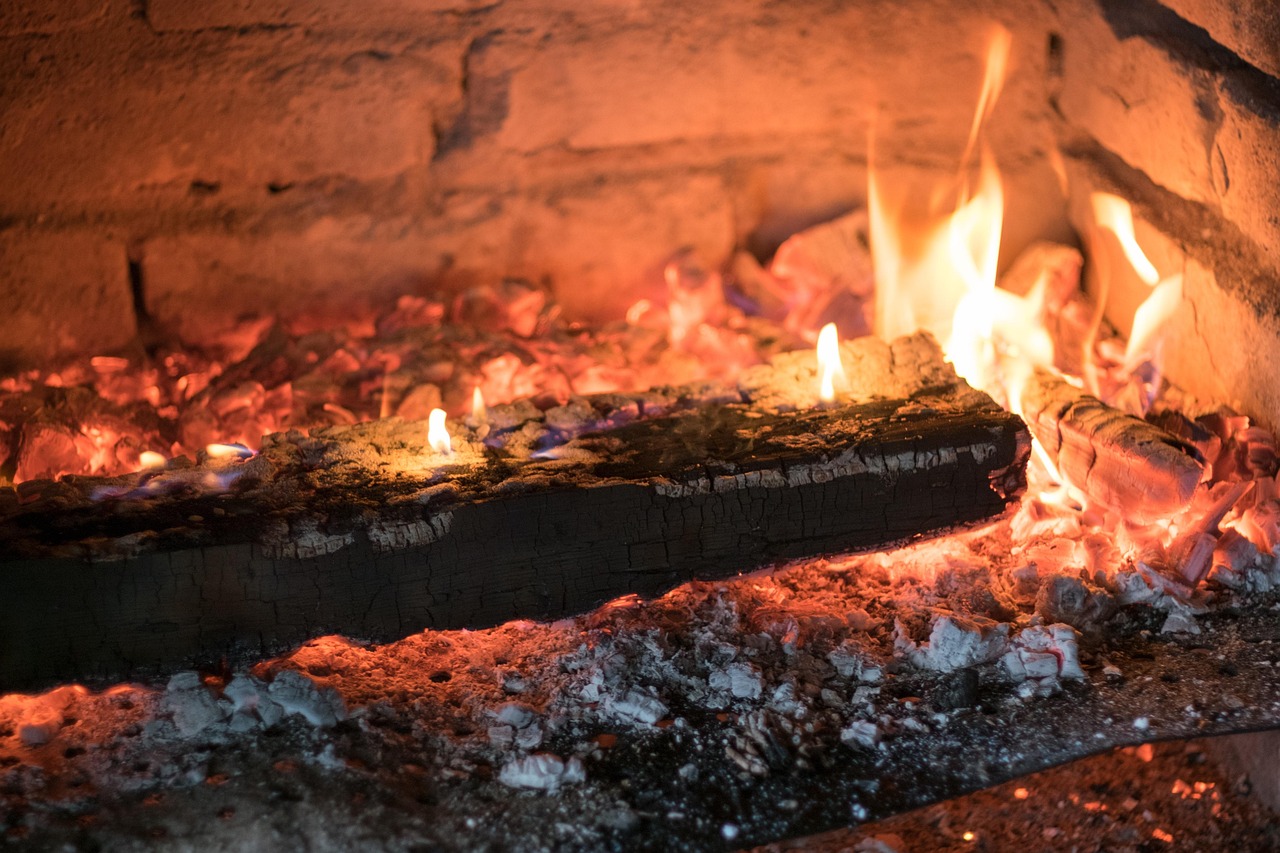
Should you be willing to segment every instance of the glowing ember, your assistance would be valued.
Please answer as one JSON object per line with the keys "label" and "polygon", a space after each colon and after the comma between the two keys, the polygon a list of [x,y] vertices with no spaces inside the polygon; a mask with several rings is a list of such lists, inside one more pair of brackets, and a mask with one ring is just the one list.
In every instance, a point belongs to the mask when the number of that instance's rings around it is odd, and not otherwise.
{"label": "glowing ember", "polygon": [[210,459],[248,459],[254,455],[254,451],[241,444],[235,443],[211,443],[206,446],[205,453]]}
{"label": "glowing ember", "polygon": [[155,470],[164,468],[168,462],[164,455],[154,451],[142,451],[139,456],[139,462],[140,470]]}
{"label": "glowing ember", "polygon": [[828,323],[822,328],[817,341],[817,354],[820,376],[820,400],[825,403],[833,403],[836,398],[836,384],[845,382],[845,375],[841,357],[837,329],[834,323]]}
{"label": "glowing ember", "polygon": [[428,442],[433,451],[447,455],[452,453],[451,438],[446,426],[446,413],[443,409],[435,408],[429,414]]}

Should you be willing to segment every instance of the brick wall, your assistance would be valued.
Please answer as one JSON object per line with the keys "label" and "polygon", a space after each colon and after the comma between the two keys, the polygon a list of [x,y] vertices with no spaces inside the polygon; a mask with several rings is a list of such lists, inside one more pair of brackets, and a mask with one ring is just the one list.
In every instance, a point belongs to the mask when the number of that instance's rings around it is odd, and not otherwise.
{"label": "brick wall", "polygon": [[[22,306],[0,324],[0,355],[45,358],[58,352],[123,346],[132,338],[134,298],[161,328],[199,342],[244,313],[300,312],[337,317],[389,303],[397,293],[451,289],[510,274],[551,286],[571,316],[594,320],[619,317],[627,304],[658,286],[662,261],[678,247],[694,246],[711,262],[724,261],[738,245],[766,253],[791,231],[857,205],[865,193],[866,134],[875,114],[882,159],[925,172],[952,171],[963,143],[982,70],[981,54],[994,13],[1015,31],[1014,74],[992,126],[993,141],[1012,185],[1011,243],[1061,223],[1061,212],[1045,202],[1056,183],[1043,155],[1050,138],[1044,86],[1049,7],[1019,3],[869,2],[730,0],[694,6],[667,0],[548,0],[502,4],[464,0],[146,0],[15,0],[0,12],[0,252],[0,286]],[[63,259],[50,246],[91,247]]]}
{"label": "brick wall", "polygon": [[[1149,209],[1172,211],[1161,235],[1203,276],[1173,377],[1191,386],[1204,353],[1218,354],[1212,392],[1280,421],[1280,400],[1259,391],[1258,363],[1224,353],[1236,340],[1204,316],[1228,317],[1279,358],[1276,270],[1280,265],[1280,113],[1272,4],[1257,0],[1232,17],[1199,0],[965,1],[720,0],[694,7],[671,0],[373,0],[358,4],[332,0],[13,0],[0,11],[0,284],[13,307],[0,322],[0,361],[43,359],[68,351],[108,351],[132,342],[139,310],[162,330],[199,343],[246,314],[275,313],[341,319],[386,305],[402,292],[444,292],[504,276],[520,276],[550,287],[573,318],[607,320],[661,286],[658,272],[671,251],[690,245],[715,264],[742,246],[764,255],[791,232],[860,204],[865,192],[868,131],[874,121],[881,163],[903,172],[951,173],[967,132],[989,25],[998,19],[1013,31],[1015,57],[989,132],[1007,182],[1006,259],[1031,238],[1068,234],[1049,149],[1092,163],[1071,184],[1077,228],[1089,226],[1079,206],[1100,161],[1124,195],[1154,197]],[[1121,325],[1134,296],[1114,302]]]}
{"label": "brick wall", "polygon": [[[1249,413],[1280,427],[1280,393],[1273,378],[1280,356],[1280,87],[1275,34],[1280,32],[1280,5],[1260,0],[1232,5],[1189,0],[1070,0],[1062,8],[1063,20],[1073,22],[1062,34],[1060,61],[1053,67],[1051,88],[1062,146],[1075,161],[1071,184],[1073,224],[1086,236],[1091,225],[1087,196],[1094,188],[1117,192],[1137,202],[1140,241],[1164,275],[1183,274],[1185,298],[1173,319],[1165,357],[1169,378],[1204,400],[1233,403]],[[1109,316],[1122,329],[1148,289],[1134,278],[1113,288]]]}

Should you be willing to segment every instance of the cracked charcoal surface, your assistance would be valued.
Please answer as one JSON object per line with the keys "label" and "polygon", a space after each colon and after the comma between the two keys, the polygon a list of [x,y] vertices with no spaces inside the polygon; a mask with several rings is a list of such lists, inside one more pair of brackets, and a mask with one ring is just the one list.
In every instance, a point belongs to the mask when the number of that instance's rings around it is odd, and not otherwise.
{"label": "cracked charcoal surface", "polygon": [[[101,503],[87,499],[103,481],[24,485],[38,499],[12,505],[0,532],[9,553],[27,557],[5,561],[8,617],[1,623],[0,684],[23,689],[61,679],[100,680],[143,675],[208,661],[258,659],[327,632],[386,642],[418,630],[489,626],[514,618],[554,619],[588,610],[622,594],[657,595],[686,580],[725,577],[787,559],[877,547],[998,515],[1020,494],[1029,447],[1022,422],[955,379],[930,338],[917,335],[890,346],[867,338],[847,345],[887,371],[876,382],[908,399],[869,400],[830,410],[812,410],[812,354],[790,354],[752,375],[752,389],[772,382],[772,408],[680,402],[681,392],[593,398],[548,411],[495,409],[492,440],[461,432],[447,464],[422,453],[422,424],[396,420],[275,437],[246,462],[210,462],[211,470],[240,473],[232,494],[193,493],[142,499],[130,493]],[[804,404],[800,411],[776,411],[783,389]],[[574,437],[548,446],[550,432]],[[134,488],[120,477],[108,487]]]}

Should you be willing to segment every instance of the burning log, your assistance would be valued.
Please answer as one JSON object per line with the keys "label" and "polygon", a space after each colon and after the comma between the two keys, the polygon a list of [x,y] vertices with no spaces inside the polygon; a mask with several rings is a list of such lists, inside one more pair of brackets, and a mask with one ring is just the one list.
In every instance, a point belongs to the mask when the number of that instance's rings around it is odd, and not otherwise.
{"label": "burning log", "polygon": [[271,653],[328,632],[385,642],[428,628],[484,627],[516,618],[552,619],[587,610],[623,594],[657,595],[684,581],[726,577],[788,559],[877,547],[988,518],[1003,511],[1023,487],[1029,440],[1021,421],[954,377],[931,338],[922,335],[887,344],[871,338],[844,345],[851,392],[835,405],[816,407],[817,371],[812,352],[782,355],[767,369],[751,371],[740,388],[717,386],[584,398],[542,412],[530,402],[489,408],[479,429],[452,423],[452,442],[429,441],[426,423],[396,419],[267,437],[259,455],[236,447],[215,457],[119,478],[30,482],[0,498],[0,527],[6,590],[0,605],[0,689],[24,688],[56,679],[118,677],[242,655]]}
{"label": "burning log", "polygon": [[1205,470],[1195,447],[1146,421],[1123,413],[1078,390],[1056,375],[1039,369],[1024,385],[1021,405],[1032,432],[1059,469],[1062,476],[1094,500],[1135,522],[1148,523],[1172,514],[1188,505]]}

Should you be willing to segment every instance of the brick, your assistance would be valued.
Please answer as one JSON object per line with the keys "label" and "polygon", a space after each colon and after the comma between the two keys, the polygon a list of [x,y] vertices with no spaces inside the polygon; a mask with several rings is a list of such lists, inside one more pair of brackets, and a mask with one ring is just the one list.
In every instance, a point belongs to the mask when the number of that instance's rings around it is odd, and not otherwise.
{"label": "brick", "polygon": [[45,363],[62,355],[105,353],[127,345],[135,336],[136,328],[124,246],[91,232],[47,232],[22,228],[0,230],[0,293],[4,294],[5,309],[0,320],[0,360],[21,364]]}
{"label": "brick", "polygon": [[145,51],[132,58],[81,55],[75,43],[56,41],[34,50],[18,73],[31,76],[30,84],[0,97],[0,153],[8,174],[0,186],[0,207],[10,212],[39,213],[53,208],[98,211],[153,205],[156,192],[180,199],[199,190],[249,190],[265,196],[268,188],[335,177],[364,180],[396,175],[429,162],[433,154],[433,122],[438,108],[460,95],[457,59],[429,51],[394,55],[368,51],[337,51],[272,32],[244,36],[222,35],[163,54]]}
{"label": "brick", "polygon": [[634,179],[616,177],[573,192],[559,193],[525,205],[518,213],[512,232],[512,249],[508,262],[508,274],[548,278],[558,299],[569,317],[598,322],[619,319],[628,306],[642,296],[666,297],[660,271],[673,253],[684,247],[693,248],[708,264],[725,264],[734,245],[734,215],[727,193],[719,177],[675,171],[665,176]]}
{"label": "brick", "polygon": [[[865,151],[870,116],[877,115],[878,135],[891,139],[904,156],[957,159],[964,142],[982,76],[985,35],[992,22],[988,14],[957,10],[953,4],[922,2],[907,4],[773,4],[764,12],[746,4],[699,18],[676,14],[669,25],[630,26],[610,31],[553,30],[522,54],[512,42],[496,42],[497,57],[484,59],[492,77],[505,68],[507,115],[499,136],[502,144],[511,149],[530,152],[561,145],[577,150],[747,138],[783,140],[821,136],[839,139],[846,150]],[[1022,120],[1044,112],[1038,73],[1047,26],[1033,10],[1014,22],[1018,75],[1010,79],[1001,110]],[[1019,138],[1006,128],[1009,141]]]}
{"label": "brick", "polygon": [[1229,4],[1217,0],[1160,0],[1168,7],[1187,20],[1206,30],[1212,38],[1246,61],[1274,77],[1280,77],[1280,7],[1272,0],[1235,0]]}
{"label": "brick", "polygon": [[455,197],[446,209],[419,216],[320,216],[300,228],[280,225],[249,232],[192,232],[153,238],[144,245],[143,258],[148,311],[161,325],[193,343],[211,340],[242,316],[274,314],[321,322],[341,322],[371,317],[393,305],[397,295],[414,292],[440,294],[513,275],[549,285],[569,318],[616,321],[638,297],[663,293],[661,267],[675,250],[690,245],[711,263],[723,263],[733,247],[733,212],[719,178],[679,174],[662,179],[616,179],[541,195],[513,195],[499,199],[488,193]]}
{"label": "brick", "polygon": [[1097,141],[1149,175],[1154,181],[1186,198],[1207,203],[1215,200],[1210,164],[1211,147],[1216,131],[1215,110],[1201,108],[1217,103],[1212,75],[1169,56],[1164,50],[1138,37],[1120,40],[1095,12],[1092,16],[1082,13],[1075,18],[1079,25],[1064,36],[1064,87],[1058,103],[1066,118],[1089,132]]}
{"label": "brick", "polygon": [[1280,269],[1280,139],[1280,102],[1270,104],[1264,111],[1254,109],[1249,102],[1240,97],[1229,79],[1219,84],[1222,123],[1215,138],[1214,152],[1217,158],[1215,185],[1224,215],[1259,244],[1275,268]]}
{"label": "brick", "polygon": [[[1280,384],[1275,382],[1275,366],[1280,363],[1280,277],[1259,270],[1256,249],[1242,248],[1243,238],[1228,225],[1206,225],[1208,219],[1190,219],[1184,202],[1163,202],[1158,192],[1140,188],[1136,193],[1146,199],[1135,205],[1135,236],[1163,278],[1180,273],[1183,278],[1183,297],[1175,314],[1164,323],[1163,371],[1171,383],[1205,403],[1226,403],[1274,428],[1280,427]],[[1100,180],[1097,172],[1074,162],[1069,167],[1072,180],[1071,219],[1088,246],[1090,288],[1096,288],[1096,264],[1112,270],[1106,318],[1124,334],[1130,329],[1133,313],[1150,292],[1124,260],[1117,243],[1092,240],[1092,216],[1088,199],[1091,190],[1121,191],[1113,180]],[[1164,227],[1153,223],[1146,213],[1168,218]],[[1149,205],[1161,205],[1156,212]]]}
{"label": "brick", "polygon": [[6,0],[0,7],[0,34],[9,36],[25,34],[52,34],[91,27],[107,18],[113,4],[110,0],[61,0],[55,3],[48,0]]}
{"label": "brick", "polygon": [[1074,25],[1065,43],[1062,89],[1057,101],[1065,118],[1161,186],[1222,214],[1260,247],[1270,263],[1280,269],[1280,219],[1273,212],[1280,207],[1280,186],[1274,176],[1280,173],[1280,106],[1274,89],[1258,86],[1255,73],[1205,68],[1193,58],[1199,54],[1156,43],[1141,35],[1118,36],[1088,0],[1069,12]]}
{"label": "brick", "polygon": [[243,317],[277,315],[298,321],[324,325],[371,317],[380,307],[393,305],[396,295],[412,291],[416,280],[434,273],[441,262],[427,247],[412,240],[395,237],[388,228],[379,233],[367,217],[338,218],[320,217],[301,230],[187,232],[152,238],[144,243],[142,259],[148,312],[164,331],[192,344],[208,343]]}
{"label": "brick", "polygon": [[384,29],[409,29],[430,21],[439,13],[471,11],[491,4],[491,0],[364,0],[354,3],[343,0],[311,0],[305,3],[294,0],[202,0],[196,3],[185,0],[147,0],[147,20],[159,32],[231,28],[295,26],[319,29],[355,30]]}

